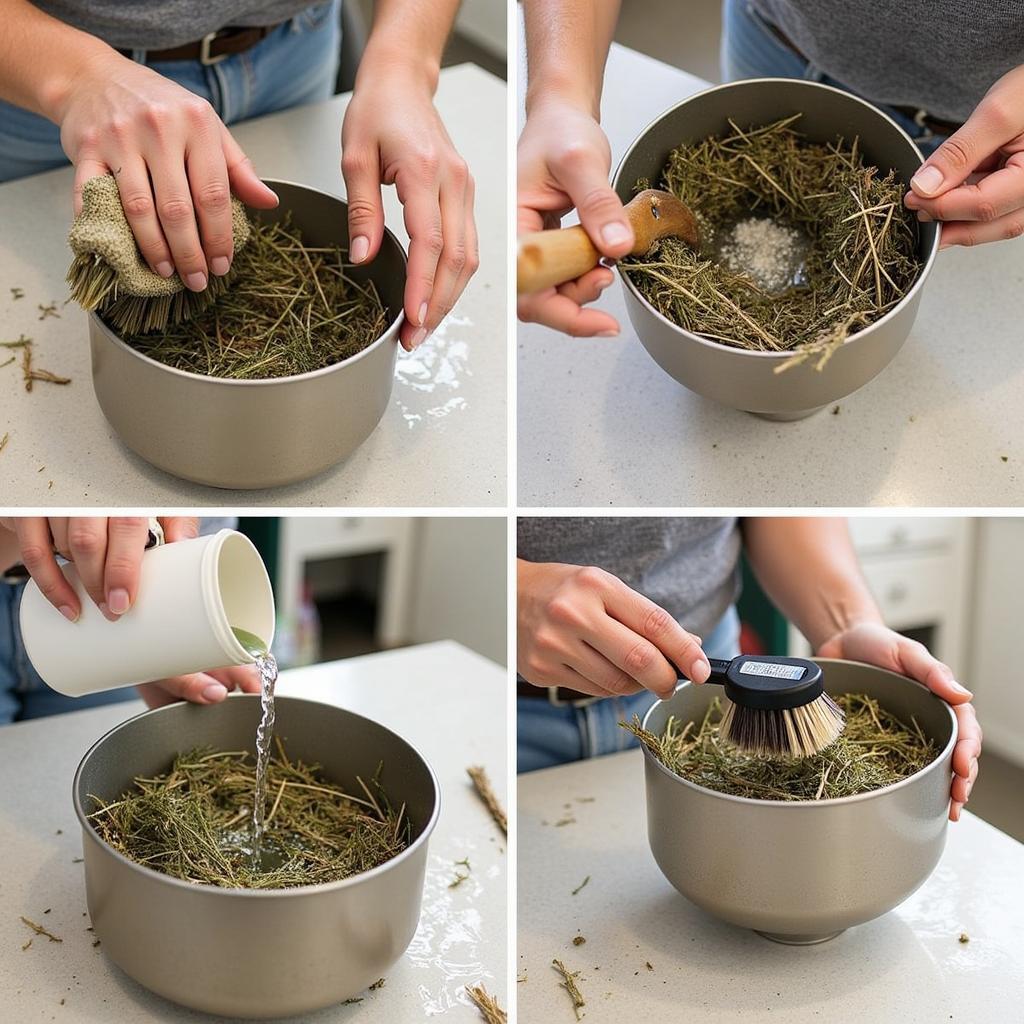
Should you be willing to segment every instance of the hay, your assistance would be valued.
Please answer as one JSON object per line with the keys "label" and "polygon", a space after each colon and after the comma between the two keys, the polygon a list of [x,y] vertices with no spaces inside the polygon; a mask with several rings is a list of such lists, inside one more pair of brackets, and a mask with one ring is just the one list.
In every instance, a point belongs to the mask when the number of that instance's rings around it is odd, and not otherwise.
{"label": "hay", "polygon": [[130,859],[178,879],[230,888],[275,889],[337,881],[371,869],[397,856],[411,841],[411,827],[404,808],[393,809],[377,778],[362,783],[364,796],[354,796],[321,777],[318,765],[288,760],[280,743],[277,756],[270,759],[267,776],[269,810],[262,842],[263,865],[253,863],[251,825],[256,766],[250,753],[196,749],[177,756],[170,771],[152,778],[135,778],[134,789],[108,804],[92,796],[97,808],[88,817],[101,839]]}
{"label": "hay", "polygon": [[[818,369],[850,334],[878,320],[905,296],[920,271],[916,222],[903,205],[904,186],[894,175],[865,165],[856,139],[849,145],[840,138],[826,145],[808,142],[794,127],[799,113],[766,126],[742,129],[730,121],[731,133],[673,149],[659,184],[695,210],[705,239],[699,253],[675,237],[662,240],[644,257],[629,257],[620,265],[650,304],[677,325],[725,346],[793,354],[777,371],[816,354]],[[734,229],[750,217],[770,220],[805,237],[808,245],[802,269],[782,291],[769,291],[757,283],[757,274],[737,272],[734,260],[722,259],[720,247],[728,253]]]}
{"label": "hay", "polygon": [[673,773],[704,788],[732,795],[769,800],[804,801],[843,797],[875,790],[914,775],[937,757],[937,745],[925,736],[915,719],[907,726],[866,694],[843,694],[835,698],[847,717],[843,735],[819,754],[805,758],[766,759],[743,754],[722,739],[719,729],[723,714],[721,698],[714,698],[700,724],[692,721],[684,725],[672,716],[660,736],[642,728],[639,718],[621,725],[632,733]]}
{"label": "hay", "polygon": [[254,224],[248,245],[234,260],[232,285],[213,305],[186,322],[178,323],[161,332],[126,336],[126,343],[151,358],[181,370],[218,378],[253,379],[278,378],[322,369],[357,354],[380,337],[387,328],[387,314],[373,284],[361,285],[349,276],[344,251],[338,247],[316,248],[304,245],[300,232],[286,219],[279,224]]}

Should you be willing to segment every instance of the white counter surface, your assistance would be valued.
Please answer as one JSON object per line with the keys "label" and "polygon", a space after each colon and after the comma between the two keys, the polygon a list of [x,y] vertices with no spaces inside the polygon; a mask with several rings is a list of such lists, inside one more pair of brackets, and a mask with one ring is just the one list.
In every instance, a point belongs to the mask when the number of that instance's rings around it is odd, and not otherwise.
{"label": "white counter surface", "polygon": [[[61,169],[0,185],[0,340],[13,340],[23,333],[35,339],[34,364],[73,379],[67,387],[38,383],[31,394],[24,392],[19,361],[0,370],[0,437],[11,436],[0,456],[0,491],[7,506],[269,505],[280,506],[503,506],[506,500],[507,380],[506,313],[506,90],[502,82],[472,64],[442,70],[436,104],[456,145],[476,178],[481,268],[440,330],[412,355],[400,350],[391,403],[373,434],[348,460],[310,480],[266,491],[227,491],[182,481],[154,468],[123,446],[102,414],[92,390],[86,315],[76,305],[60,306],[68,294],[64,278],[71,257],[66,240],[71,218],[71,168]],[[342,196],[345,190],[340,171],[340,127],[349,94],[233,126],[231,130],[263,176],[296,181]],[[386,225],[408,246],[401,210],[393,188],[384,188]],[[61,318],[39,319],[38,305],[57,300]],[[12,300],[11,286],[24,289],[23,299]],[[0,348],[0,365],[12,354]]]}
{"label": "white counter surface", "polygon": [[[518,326],[518,501],[520,506],[1006,506],[1024,504],[1024,338],[1018,313],[1024,301],[1024,243],[1023,239],[966,250],[958,248],[940,253],[911,334],[897,358],[872,382],[840,403],[838,416],[826,411],[796,423],[773,423],[717,404],[684,388],[659,368],[640,345],[627,318],[618,278],[596,304],[616,316],[623,331],[619,338],[572,339],[533,324]],[[642,129],[667,108],[708,85],[704,81],[615,44],[609,59],[602,104],[602,122],[612,146],[612,168]]]}
{"label": "white counter surface", "polygon": [[[579,975],[585,1024],[620,1024],[624,1021],[699,1021],[703,1024],[784,1024],[892,1022],[903,1024],[993,1024],[1020,1020],[1024,973],[1024,846],[967,812],[949,829],[944,855],[928,881],[897,909],[818,946],[797,947],[778,944],[710,916],[678,894],[657,868],[647,843],[642,753],[635,750],[518,777],[519,962],[519,1024],[573,1024],[572,1004],[550,962],[557,957]],[[588,874],[591,881],[575,896],[570,894]],[[571,939],[581,933],[587,942],[575,947]]]}
{"label": "white counter surface", "polygon": [[[339,705],[381,722],[410,741],[434,767],[442,790],[442,813],[431,842],[420,927],[407,954],[387,973],[385,986],[364,996],[359,1004],[329,1008],[303,1019],[303,1024],[352,1021],[361,1024],[404,1024],[425,1019],[469,1023],[480,1019],[463,989],[481,982],[507,1006],[507,853],[504,838],[475,794],[464,771],[468,765],[483,764],[506,807],[505,670],[454,643],[444,642],[319,665],[282,674],[277,692]],[[82,866],[72,861],[82,853],[81,834],[70,799],[74,769],[89,746],[114,725],[145,709],[140,700],[0,728],[0,936],[0,1019],[21,1024],[42,1021],[138,1024],[219,1019],[182,1008],[148,992],[121,972],[93,945],[87,919]],[[20,948],[32,933],[18,918],[23,915],[42,924],[64,940],[58,945],[38,936],[26,951]],[[450,890],[455,861],[469,856],[471,878]],[[224,951],[224,969],[230,969],[231,951]]]}

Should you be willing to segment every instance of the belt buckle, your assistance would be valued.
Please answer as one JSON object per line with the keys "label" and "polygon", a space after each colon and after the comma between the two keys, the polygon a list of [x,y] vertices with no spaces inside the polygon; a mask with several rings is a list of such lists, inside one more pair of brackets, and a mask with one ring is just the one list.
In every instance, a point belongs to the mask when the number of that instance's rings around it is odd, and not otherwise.
{"label": "belt buckle", "polygon": [[560,708],[565,707],[580,708],[588,706],[602,699],[598,697],[585,698],[573,700],[564,700],[558,696],[558,687],[547,687],[547,697],[550,704],[554,707]]}
{"label": "belt buckle", "polygon": [[215,41],[218,36],[218,32],[212,32],[203,37],[200,44],[200,53],[199,60],[202,65],[207,66],[214,65],[224,60],[229,54],[221,54],[213,57],[210,52],[211,44]]}
{"label": "belt buckle", "polygon": [[929,118],[928,112],[923,109],[918,109],[913,118],[915,125],[922,130],[922,134],[918,136],[918,139],[926,141],[933,137],[934,133],[926,122]]}

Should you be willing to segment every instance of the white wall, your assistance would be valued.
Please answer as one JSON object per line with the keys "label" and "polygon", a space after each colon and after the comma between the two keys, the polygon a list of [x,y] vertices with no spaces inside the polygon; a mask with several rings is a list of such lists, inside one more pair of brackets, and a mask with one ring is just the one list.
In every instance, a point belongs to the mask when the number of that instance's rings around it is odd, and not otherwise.
{"label": "white wall", "polygon": [[502,517],[476,518],[432,518],[420,518],[415,542],[416,550],[410,614],[410,641],[415,643],[444,639],[457,640],[503,666],[506,662],[506,520]]}
{"label": "white wall", "polygon": [[976,573],[976,588],[972,611],[971,672],[966,682],[975,694],[975,704],[984,732],[985,747],[1024,766],[1024,657],[1021,634],[1022,589],[1024,585],[1024,519],[1004,518],[979,519]]}

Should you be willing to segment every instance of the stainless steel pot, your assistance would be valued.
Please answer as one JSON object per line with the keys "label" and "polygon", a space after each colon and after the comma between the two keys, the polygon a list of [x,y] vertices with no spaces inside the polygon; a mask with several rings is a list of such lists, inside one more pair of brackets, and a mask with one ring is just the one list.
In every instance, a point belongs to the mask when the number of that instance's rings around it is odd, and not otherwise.
{"label": "stainless steel pot", "polygon": [[[810,359],[777,375],[774,371],[789,355],[732,348],[700,337],[671,322],[650,306],[626,274],[621,274],[628,316],[641,342],[660,367],[686,387],[721,404],[783,421],[802,418],[848,395],[870,381],[897,355],[911,329],[939,243],[938,223],[919,224],[919,255],[923,263],[921,274],[901,303],[879,320],[849,337],[819,372]],[[838,134],[849,140],[858,137],[867,162],[884,170],[893,169],[907,183],[923,160],[914,142],[896,123],[874,106],[841,90],[812,82],[784,79],[755,79],[714,87],[686,99],[661,115],[640,134],[621,160],[612,184],[624,202],[632,197],[635,184],[641,177],[657,184],[670,151],[685,142],[693,142],[729,131],[728,118],[741,125],[769,123],[797,112],[803,113],[797,127],[812,141],[832,142]]]}
{"label": "stainless steel pot", "polygon": [[[854,662],[819,659],[828,693],[864,692],[879,700],[890,712],[907,721],[914,715],[924,732],[939,745],[940,755],[920,772],[896,784],[872,792],[844,798],[794,802],[757,800],[713,792],[674,775],[644,748],[649,843],[656,861],[670,883],[692,902],[720,918],[784,943],[809,944],[832,938],[846,928],[869,921],[897,906],[925,881],[938,862],[944,846],[957,724],[951,708],[921,685],[896,674]],[[719,690],[684,683],[669,700],[656,703],[645,716],[644,727],[656,733],[662,732],[669,717],[700,720]]]}
{"label": "stainless steel pot", "polygon": [[[125,444],[153,465],[182,478],[216,487],[252,489],[281,485],[311,477],[349,456],[375,429],[390,401],[406,277],[406,255],[395,236],[386,229],[379,255],[369,265],[351,269],[352,278],[361,283],[372,280],[388,313],[389,326],[383,335],[354,357],[307,374],[267,380],[226,380],[189,373],[166,366],[132,349],[94,313],[89,318],[94,392],[107,419]],[[347,204],[342,199],[297,183],[267,180],[282,200],[273,211],[249,211],[252,218],[274,223],[289,213],[308,245],[348,247]]]}
{"label": "stainless steel pot", "polygon": [[266,1018],[303,1014],[357,995],[387,972],[411,942],[418,924],[429,838],[438,819],[440,794],[433,770],[407,742],[377,723],[337,707],[290,697],[277,698],[277,732],[291,756],[321,763],[326,777],[358,793],[355,776],[370,777],[383,761],[382,782],[393,801],[405,803],[415,838],[402,854],[372,871],[336,883],[269,891],[224,889],[177,880],[131,861],[102,842],[87,818],[91,793],[108,802],[128,790],[134,776],[166,772],[175,754],[201,745],[224,749],[251,749],[260,715],[259,696],[241,694],[209,708],[180,703],[139,715],[107,732],[84,756],[72,786],[75,808],[82,828],[88,909],[103,951],[132,978],[162,996],[194,1009],[229,1017]]}

